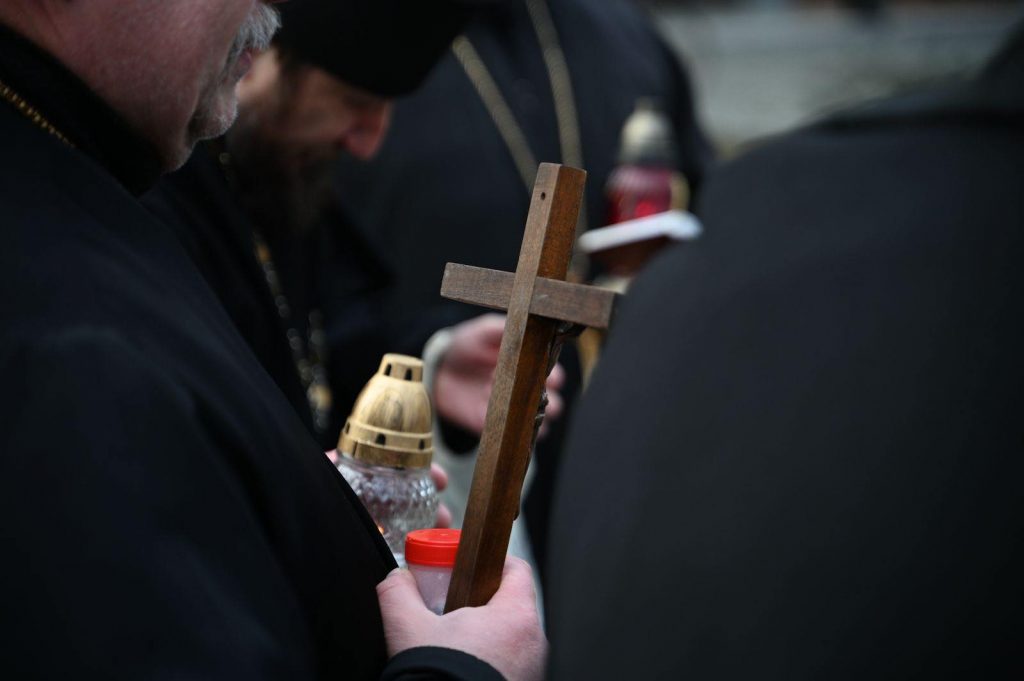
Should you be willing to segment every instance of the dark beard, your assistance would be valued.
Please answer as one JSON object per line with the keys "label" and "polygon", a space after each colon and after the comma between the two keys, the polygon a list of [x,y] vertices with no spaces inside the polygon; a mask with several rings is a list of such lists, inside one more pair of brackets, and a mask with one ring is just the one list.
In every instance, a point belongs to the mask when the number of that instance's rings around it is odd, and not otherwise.
{"label": "dark beard", "polygon": [[241,121],[226,136],[226,145],[231,157],[231,168],[240,201],[247,215],[261,233],[270,238],[296,238],[307,234],[315,225],[331,202],[333,157],[328,155],[305,159],[298,165],[286,163],[286,151],[274,143],[260,139],[258,133]]}

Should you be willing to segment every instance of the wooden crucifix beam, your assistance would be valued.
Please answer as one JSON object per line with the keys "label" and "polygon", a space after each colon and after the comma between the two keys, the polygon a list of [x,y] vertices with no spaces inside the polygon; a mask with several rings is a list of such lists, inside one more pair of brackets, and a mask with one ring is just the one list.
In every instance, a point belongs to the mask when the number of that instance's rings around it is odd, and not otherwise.
{"label": "wooden crucifix beam", "polygon": [[523,483],[533,447],[546,378],[551,366],[558,326],[565,322],[607,328],[616,296],[602,289],[565,283],[586,176],[585,171],[552,164],[541,164],[534,188],[519,260],[515,274],[451,264],[446,269],[441,295],[469,303],[507,310],[507,321],[502,341],[453,575],[445,610],[486,604],[499,587],[512,524],[518,513]]}
{"label": "wooden crucifix beam", "polygon": [[[607,328],[619,294],[610,290],[542,277],[538,277],[529,310],[530,314],[588,327],[603,329]],[[504,311],[509,309],[514,281],[514,273],[451,263],[447,263],[442,284],[442,295],[453,300]]]}

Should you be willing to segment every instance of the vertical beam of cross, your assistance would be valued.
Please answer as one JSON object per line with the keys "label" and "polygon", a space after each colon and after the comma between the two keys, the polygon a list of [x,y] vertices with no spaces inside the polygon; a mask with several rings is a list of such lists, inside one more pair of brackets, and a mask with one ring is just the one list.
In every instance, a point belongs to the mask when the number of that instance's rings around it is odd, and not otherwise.
{"label": "vertical beam of cross", "polygon": [[[541,400],[559,320],[530,313],[538,288],[538,279],[563,280],[567,274],[586,175],[584,171],[552,164],[542,164],[535,184],[521,252],[508,301],[507,320],[481,442],[446,611],[460,607],[484,605],[499,587],[512,524],[519,510],[521,492],[533,444],[537,411]],[[448,295],[445,289],[460,289],[459,283],[447,275],[441,294]],[[468,302],[476,302],[469,296],[461,297]]]}

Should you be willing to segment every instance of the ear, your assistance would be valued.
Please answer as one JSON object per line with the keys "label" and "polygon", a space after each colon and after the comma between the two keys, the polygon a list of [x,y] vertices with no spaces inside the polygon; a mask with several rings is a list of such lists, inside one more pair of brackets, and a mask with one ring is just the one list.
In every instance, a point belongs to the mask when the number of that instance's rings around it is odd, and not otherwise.
{"label": "ear", "polygon": [[259,98],[274,92],[280,88],[284,77],[281,59],[276,48],[272,48],[256,57],[250,70],[236,86],[236,92],[241,106],[247,105]]}

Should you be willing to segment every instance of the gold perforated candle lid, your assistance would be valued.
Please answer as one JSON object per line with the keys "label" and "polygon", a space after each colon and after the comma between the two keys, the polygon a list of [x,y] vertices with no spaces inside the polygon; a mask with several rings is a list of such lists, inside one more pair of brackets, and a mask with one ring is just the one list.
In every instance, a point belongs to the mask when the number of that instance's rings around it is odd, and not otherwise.
{"label": "gold perforated candle lid", "polygon": [[398,354],[388,354],[383,357],[378,370],[359,395],[339,439],[338,450],[344,456],[371,464],[396,468],[422,468],[430,465],[433,451],[432,440],[433,415],[430,399],[423,383],[423,362],[417,358]]}

